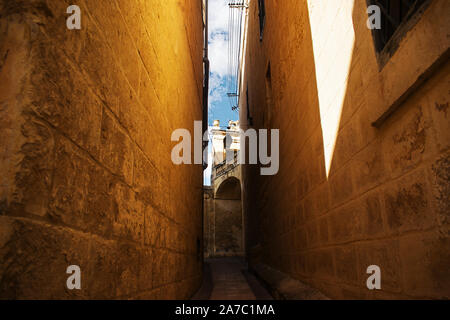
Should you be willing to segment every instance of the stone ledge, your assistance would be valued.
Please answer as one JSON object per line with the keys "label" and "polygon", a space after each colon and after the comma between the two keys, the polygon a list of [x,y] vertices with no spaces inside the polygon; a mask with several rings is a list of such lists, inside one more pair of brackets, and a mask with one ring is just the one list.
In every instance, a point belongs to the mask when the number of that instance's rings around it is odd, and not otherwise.
{"label": "stone ledge", "polygon": [[330,299],[319,291],[302,282],[291,277],[284,273],[270,267],[261,263],[254,266],[250,269],[267,288],[274,298],[278,300],[328,300]]}

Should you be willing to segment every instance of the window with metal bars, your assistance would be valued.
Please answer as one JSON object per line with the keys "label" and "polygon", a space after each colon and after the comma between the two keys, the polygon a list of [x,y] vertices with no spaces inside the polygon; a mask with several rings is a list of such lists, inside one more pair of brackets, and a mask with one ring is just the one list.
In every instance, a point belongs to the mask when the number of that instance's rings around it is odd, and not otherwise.
{"label": "window with metal bars", "polygon": [[262,41],[265,22],[265,1],[263,0],[258,0],[259,15],[260,29],[260,41]]}
{"label": "window with metal bars", "polygon": [[368,5],[375,5],[379,6],[381,13],[381,29],[374,29],[373,32],[375,44],[377,52],[382,52],[388,45],[391,40],[401,28],[405,24],[414,17],[414,16],[424,5],[431,0],[368,0]]}

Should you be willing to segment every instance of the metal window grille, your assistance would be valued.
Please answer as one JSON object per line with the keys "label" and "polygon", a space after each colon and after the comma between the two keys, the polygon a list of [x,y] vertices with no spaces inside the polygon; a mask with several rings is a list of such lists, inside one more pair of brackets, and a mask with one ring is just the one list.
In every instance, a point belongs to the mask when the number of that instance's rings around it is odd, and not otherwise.
{"label": "metal window grille", "polygon": [[380,52],[384,49],[399,27],[410,19],[425,2],[430,0],[369,0],[369,5],[376,5],[380,7],[381,15],[381,29],[375,29],[374,31],[375,45],[378,52]]}

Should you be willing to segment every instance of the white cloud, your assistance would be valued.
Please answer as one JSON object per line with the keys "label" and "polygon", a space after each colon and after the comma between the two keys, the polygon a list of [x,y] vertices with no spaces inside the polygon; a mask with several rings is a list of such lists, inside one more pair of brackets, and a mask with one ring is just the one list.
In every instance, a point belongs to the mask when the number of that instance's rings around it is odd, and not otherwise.
{"label": "white cloud", "polygon": [[209,0],[209,30],[210,33],[215,33],[228,30],[228,0]]}
{"label": "white cloud", "polygon": [[211,71],[212,73],[216,73],[222,77],[226,76],[228,73],[228,34],[214,34],[210,36],[209,45],[209,55]]}
{"label": "white cloud", "polygon": [[228,0],[209,0],[209,26],[208,24],[209,32],[209,56],[211,68],[211,73],[216,73],[221,77],[227,76],[228,56],[228,19],[229,15]]}
{"label": "white cloud", "polygon": [[212,73],[210,79],[210,88],[209,98],[210,106],[215,103],[218,102],[222,101],[226,96],[227,91],[226,88],[225,78],[220,76],[218,73]]}
{"label": "white cloud", "polygon": [[227,98],[227,81],[230,74],[228,67],[228,25],[229,13],[228,0],[209,0],[209,49],[210,71],[210,88],[209,99],[210,111],[212,111],[214,103],[220,102]]}

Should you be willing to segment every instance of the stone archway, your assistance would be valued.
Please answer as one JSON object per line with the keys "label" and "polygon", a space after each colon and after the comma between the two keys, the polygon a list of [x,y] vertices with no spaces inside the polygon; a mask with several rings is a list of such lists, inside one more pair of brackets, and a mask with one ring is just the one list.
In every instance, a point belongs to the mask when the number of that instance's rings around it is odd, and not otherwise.
{"label": "stone archway", "polygon": [[234,177],[229,177],[221,183],[216,192],[214,197],[215,225],[214,248],[214,256],[243,256],[243,223],[242,214],[241,191],[241,185],[239,180]]}

